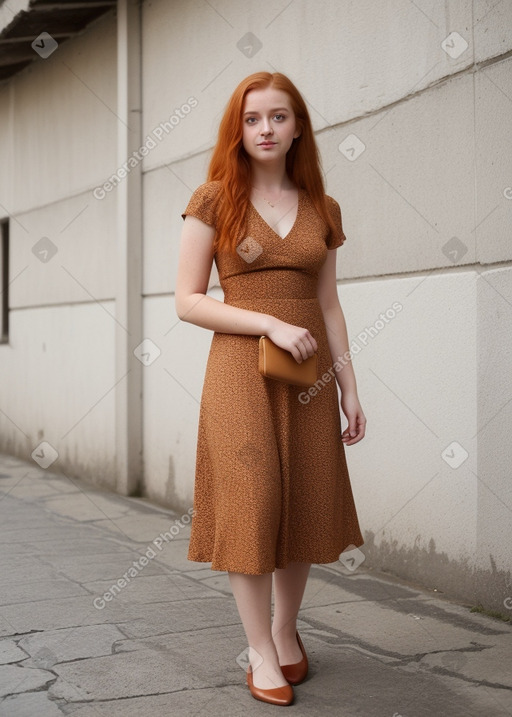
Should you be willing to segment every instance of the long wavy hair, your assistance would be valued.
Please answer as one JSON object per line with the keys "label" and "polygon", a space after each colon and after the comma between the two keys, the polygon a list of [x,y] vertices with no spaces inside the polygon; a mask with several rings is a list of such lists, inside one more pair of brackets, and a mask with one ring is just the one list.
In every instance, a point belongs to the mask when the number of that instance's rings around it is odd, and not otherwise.
{"label": "long wavy hair", "polygon": [[246,232],[247,216],[251,186],[251,170],[250,159],[243,146],[243,113],[245,98],[249,91],[270,87],[286,92],[290,99],[300,136],[294,140],[286,156],[286,172],[294,184],[308,193],[318,213],[327,225],[330,234],[335,232],[335,227],[327,206],[319,152],[314,136],[311,120],[304,100],[298,90],[288,77],[280,73],[257,72],[241,81],[230,98],[219,127],[218,137],[209,166],[208,181],[220,181],[222,190],[218,193],[217,216],[217,230],[214,249],[233,251]]}

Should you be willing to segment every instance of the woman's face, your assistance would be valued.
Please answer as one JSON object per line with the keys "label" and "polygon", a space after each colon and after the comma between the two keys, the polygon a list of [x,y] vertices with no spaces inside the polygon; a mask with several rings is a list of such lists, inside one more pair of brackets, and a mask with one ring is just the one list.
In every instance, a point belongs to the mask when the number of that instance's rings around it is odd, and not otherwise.
{"label": "woman's face", "polygon": [[254,90],[247,93],[244,104],[242,120],[243,126],[243,135],[242,140],[244,148],[251,159],[259,162],[272,163],[283,161],[294,139],[299,136],[300,132],[297,128],[295,115],[292,109],[290,99],[286,92],[269,87],[264,89]]}

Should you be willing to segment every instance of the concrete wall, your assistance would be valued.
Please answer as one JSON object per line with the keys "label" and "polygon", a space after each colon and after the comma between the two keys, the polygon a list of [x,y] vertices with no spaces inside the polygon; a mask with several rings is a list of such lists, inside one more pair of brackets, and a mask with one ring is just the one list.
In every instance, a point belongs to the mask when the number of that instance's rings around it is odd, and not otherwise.
{"label": "concrete wall", "polygon": [[[191,506],[199,400],[211,334],[176,319],[173,297],[183,209],[193,189],[203,180],[222,109],[238,80],[259,69],[284,71],[296,82],[308,102],[322,154],[328,190],[341,204],[347,241],[338,254],[339,291],[351,338],[361,400],[369,421],[367,439],[346,451],[365,538],[366,564],[385,569],[464,599],[500,610],[510,593],[511,539],[510,439],[512,384],[509,368],[512,307],[510,222],[512,216],[511,141],[507,126],[512,94],[512,5],[484,0],[435,0],[425,3],[333,1],[276,3],[225,0],[214,3],[153,0],[142,5],[142,138],[153,146],[143,161],[143,330],[162,353],[143,370],[143,470],[140,491],[181,511]],[[110,109],[115,105],[115,17],[108,16],[46,61],[24,71],[3,89],[1,147],[14,137],[17,174],[0,177],[8,193],[10,212],[28,225],[31,240],[13,223],[12,275],[29,266],[13,284],[12,343],[0,348],[0,363],[9,388],[1,408],[22,427],[21,433],[0,413],[1,448],[23,456],[43,431],[61,446],[60,467],[114,486],[113,403],[107,392],[113,383],[112,267],[112,238],[115,233],[115,191],[99,202],[90,193],[115,170],[116,125]],[[74,218],[54,260],[44,265],[30,253],[31,243],[46,232],[53,238]],[[62,357],[69,349],[74,359],[48,362],[52,399],[37,362],[21,346],[41,346],[45,338]],[[44,186],[28,171],[35,151],[52,174]],[[81,392],[86,374],[90,411],[64,439],[65,428],[85,414],[87,407]],[[63,81],[75,98],[73,109],[59,96]],[[93,92],[62,71],[64,60]],[[31,396],[20,402],[18,396],[28,384]],[[212,273],[212,295],[222,297]],[[72,387],[63,400],[58,383]],[[39,98],[38,120],[30,109]],[[27,366],[28,379],[15,370]],[[84,322],[92,327],[84,341]]]}
{"label": "concrete wall", "polygon": [[1,219],[10,216],[10,342],[0,346],[1,397],[0,430],[1,450],[28,458],[41,441],[49,442],[58,455],[52,469],[83,476],[97,484],[116,485],[113,393],[115,308],[114,301],[116,218],[116,200],[110,196],[100,203],[91,196],[91,189],[115,169],[116,153],[116,21],[113,12],[72,42],[62,44],[48,59],[35,62],[0,88],[0,150],[3,160],[0,173]]}

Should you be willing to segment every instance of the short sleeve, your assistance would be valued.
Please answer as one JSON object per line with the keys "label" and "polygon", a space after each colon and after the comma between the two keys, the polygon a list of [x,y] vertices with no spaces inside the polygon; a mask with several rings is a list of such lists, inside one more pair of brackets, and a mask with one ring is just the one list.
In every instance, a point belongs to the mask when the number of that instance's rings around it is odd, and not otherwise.
{"label": "short sleeve", "polygon": [[336,228],[336,231],[334,235],[330,232],[326,240],[326,242],[328,249],[334,249],[340,247],[345,242],[346,238],[342,226],[342,221],[341,210],[338,202],[326,194],[327,204],[328,208]]}
{"label": "short sleeve", "polygon": [[198,218],[208,225],[216,226],[217,220],[217,206],[221,184],[215,181],[205,183],[199,186],[194,192],[185,210],[182,214],[183,220],[188,215]]}

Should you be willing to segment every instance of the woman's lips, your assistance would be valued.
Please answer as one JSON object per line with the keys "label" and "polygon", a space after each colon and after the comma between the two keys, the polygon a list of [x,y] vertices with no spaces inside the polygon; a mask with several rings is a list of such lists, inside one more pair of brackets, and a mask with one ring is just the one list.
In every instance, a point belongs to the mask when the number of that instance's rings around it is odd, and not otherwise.
{"label": "woman's lips", "polygon": [[258,146],[267,147],[275,146],[276,143],[274,142],[261,142],[263,143],[259,143]]}

